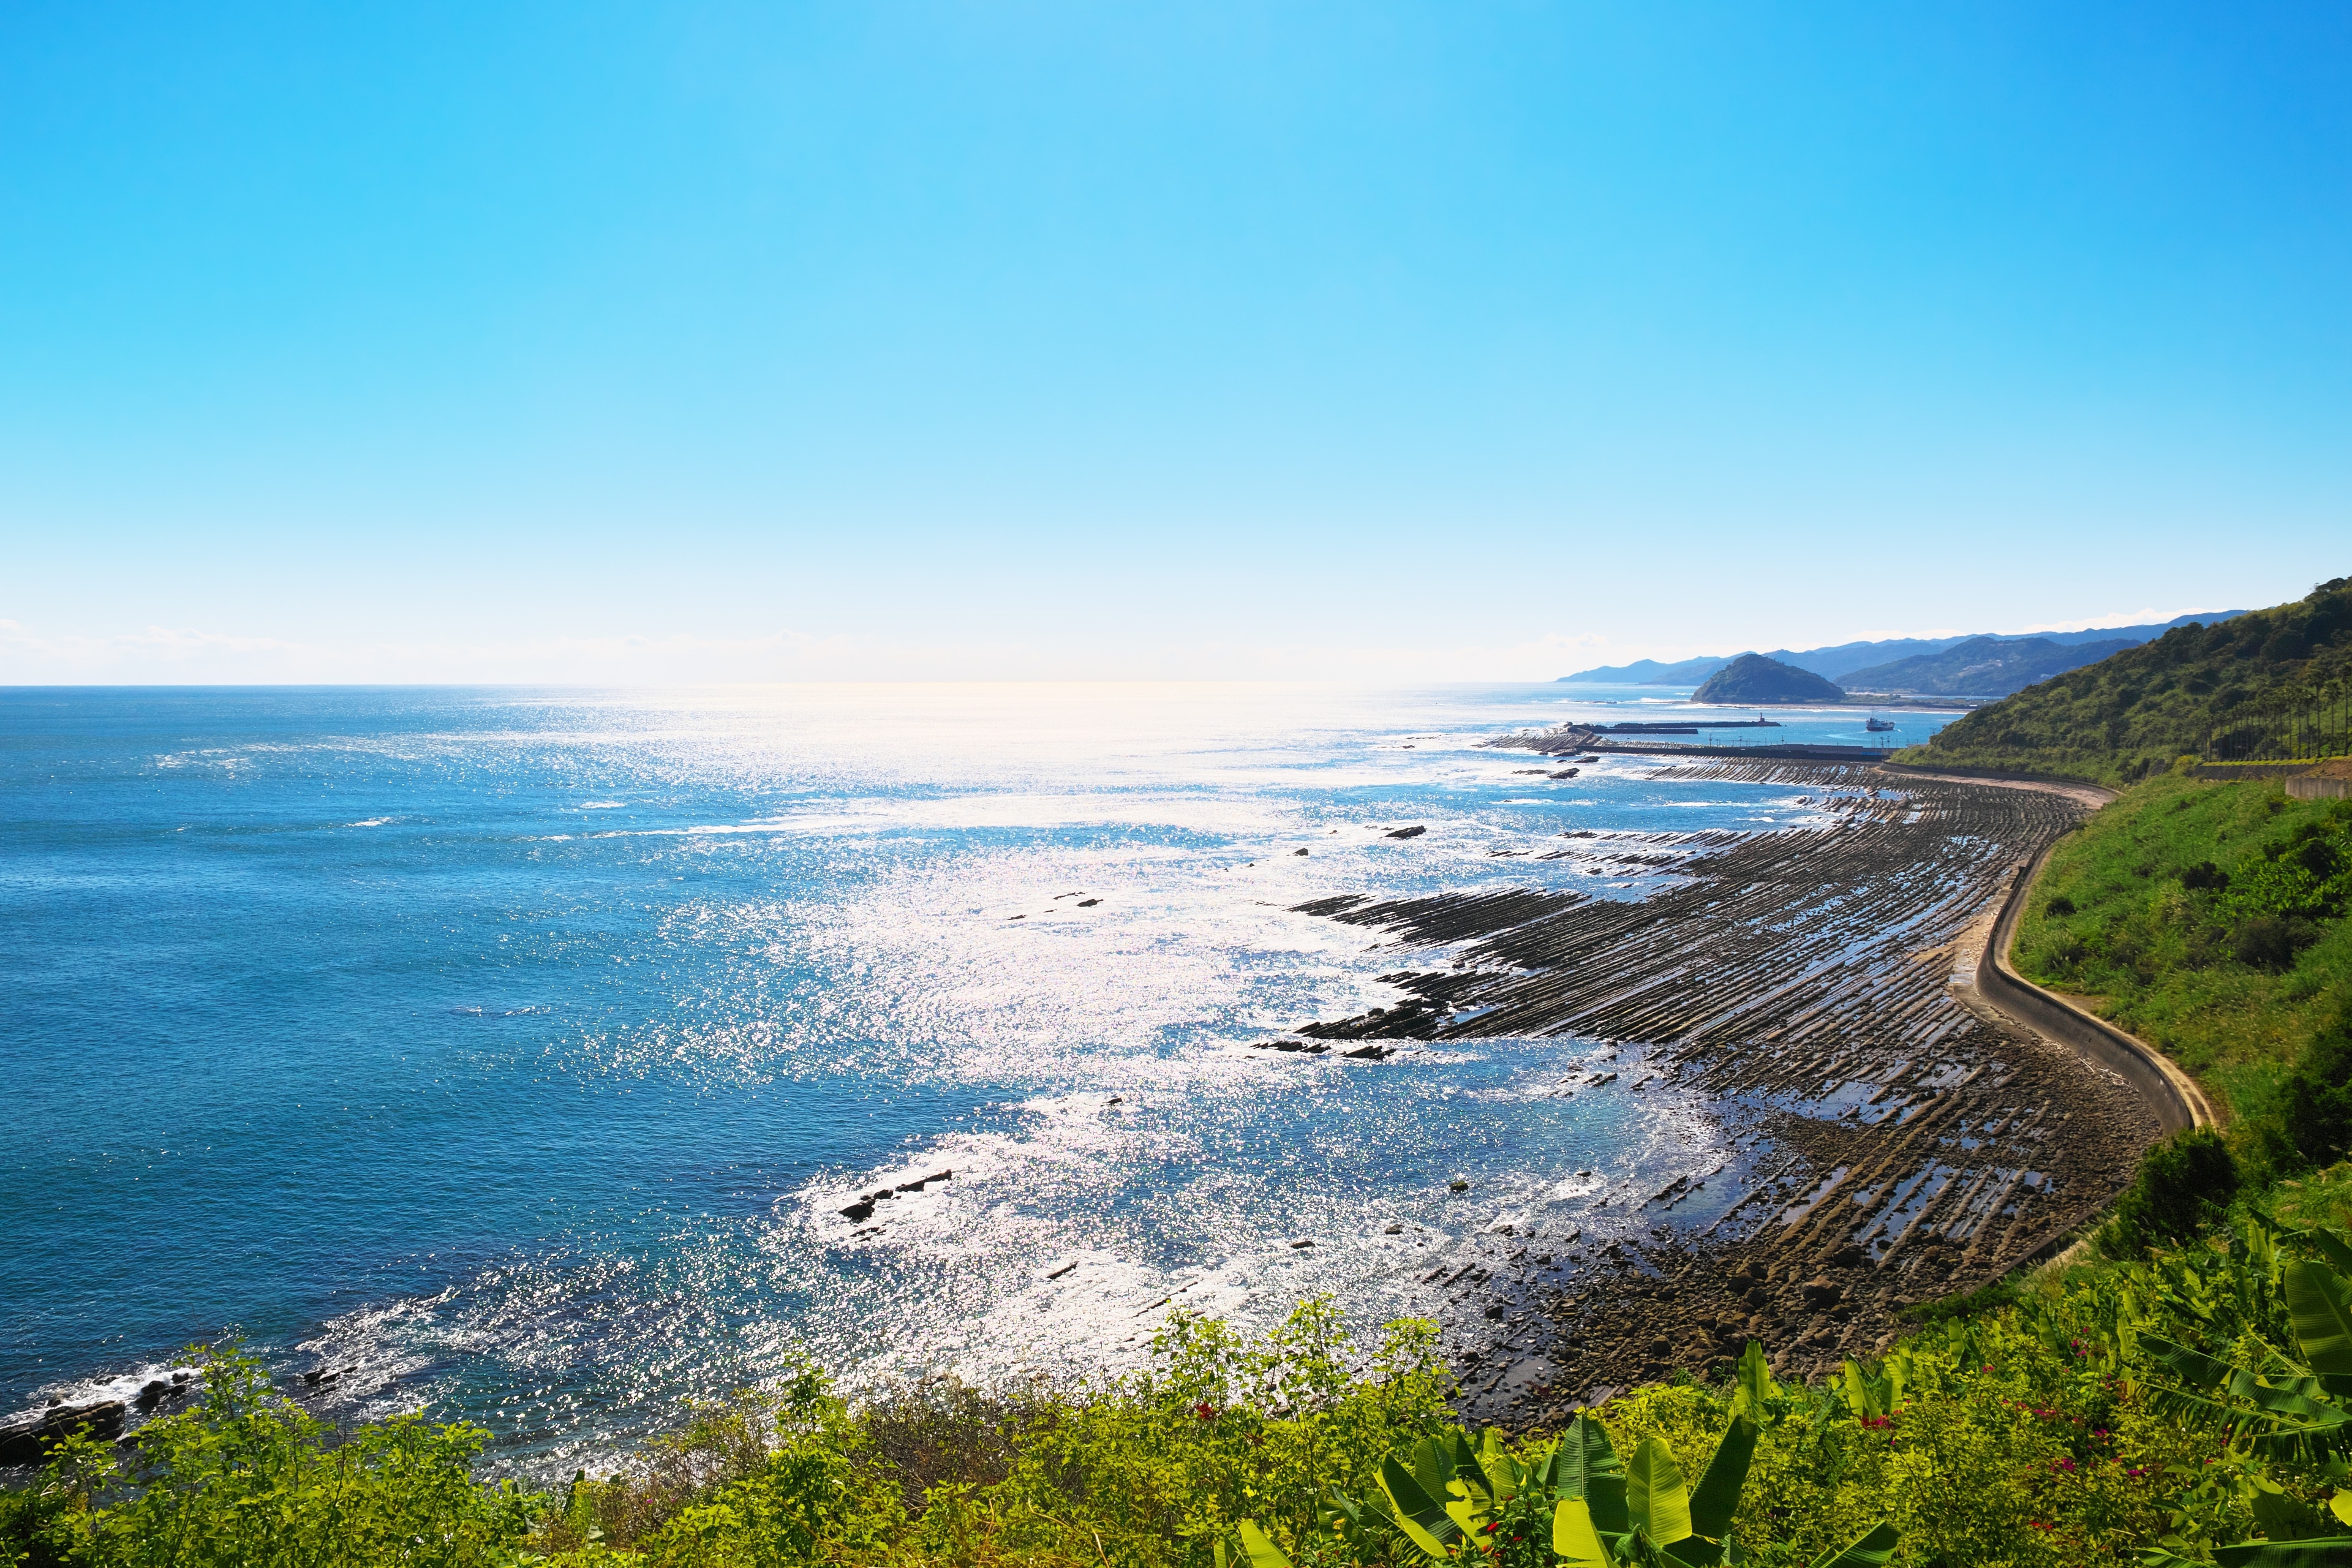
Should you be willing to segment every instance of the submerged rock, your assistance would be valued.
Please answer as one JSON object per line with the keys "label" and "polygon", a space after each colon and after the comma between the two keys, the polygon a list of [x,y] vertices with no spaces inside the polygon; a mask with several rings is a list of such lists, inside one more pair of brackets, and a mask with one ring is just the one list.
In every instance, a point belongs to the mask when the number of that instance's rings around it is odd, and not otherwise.
{"label": "submerged rock", "polygon": [[120,1438],[125,1427],[127,1407],[121,1400],[107,1400],[81,1405],[56,1404],[38,1413],[18,1416],[0,1425],[0,1467],[27,1467],[41,1464],[49,1448],[77,1432],[86,1430],[91,1437],[104,1442]]}

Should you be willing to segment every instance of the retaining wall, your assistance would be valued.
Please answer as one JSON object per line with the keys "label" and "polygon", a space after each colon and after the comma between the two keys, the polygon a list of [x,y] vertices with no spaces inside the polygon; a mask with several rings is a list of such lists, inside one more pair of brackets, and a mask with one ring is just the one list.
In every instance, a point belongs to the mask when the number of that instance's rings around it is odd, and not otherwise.
{"label": "retaining wall", "polygon": [[2051,851],[2046,848],[2014,880],[1978,969],[1978,990],[1990,1000],[2052,1038],[2063,1041],[2082,1054],[2118,1072],[2150,1102],[2167,1133],[2192,1127],[2217,1126],[2220,1116],[2200,1086],[2159,1051],[2082,1008],[2021,978],[2007,958],[2029,893]]}

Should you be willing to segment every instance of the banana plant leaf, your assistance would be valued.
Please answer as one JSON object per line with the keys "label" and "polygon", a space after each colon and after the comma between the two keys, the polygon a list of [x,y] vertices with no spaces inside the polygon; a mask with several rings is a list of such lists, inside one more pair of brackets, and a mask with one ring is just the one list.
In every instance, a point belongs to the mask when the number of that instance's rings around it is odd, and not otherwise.
{"label": "banana plant leaf", "polygon": [[2140,1338],[2155,1361],[2186,1386],[2150,1384],[2147,1389],[2151,1406],[2159,1412],[2195,1426],[2220,1427],[2247,1440],[2258,1452],[2273,1458],[2311,1458],[2352,1447],[2352,1410],[2322,1397],[2324,1382],[2298,1364],[2274,1353],[2268,1363],[2271,1375],[2261,1377],[2151,1333]]}
{"label": "banana plant leaf", "polygon": [[1825,1551],[1814,1559],[1809,1568],[1883,1568],[1891,1559],[1898,1542],[1897,1531],[1891,1523],[1882,1521],[1863,1535],[1843,1549],[1832,1548]]}
{"label": "banana plant leaf", "polygon": [[1453,1445],[1432,1438],[1423,1438],[1412,1450],[1412,1473],[1423,1492],[1433,1499],[1441,1500],[1449,1496],[1449,1486],[1454,1476],[1454,1456]]}
{"label": "banana plant leaf", "polygon": [[1689,1497],[1683,1477],[1670,1452],[1656,1438],[1644,1439],[1636,1448],[1628,1466],[1626,1499],[1633,1523],[1659,1546],[1667,1546],[1693,1534]]}
{"label": "banana plant leaf", "polygon": [[1464,1488],[1465,1497],[1473,1488],[1486,1499],[1493,1499],[1497,1495],[1494,1481],[1486,1472],[1477,1448],[1471,1444],[1467,1435],[1459,1428],[1453,1428],[1448,1436],[1454,1481]]}
{"label": "banana plant leaf", "polygon": [[2352,1375],[2352,1314],[2347,1314],[2343,1280],[2324,1264],[2297,1259],[2287,1264],[2283,1280],[2293,1329],[2301,1352],[2314,1373],[2323,1375]]}
{"label": "banana plant leaf", "polygon": [[1738,1364],[1736,1378],[1735,1408],[1760,1422],[1766,1418],[1767,1403],[1780,1393],[1760,1344],[1751,1340],[1747,1345]]}
{"label": "banana plant leaf", "polygon": [[2194,1388],[2211,1388],[2222,1385],[2236,1369],[2225,1363],[2157,1334],[2144,1333],[2139,1336],[2142,1346],[2149,1351],[2151,1357],[2180,1383]]}
{"label": "banana plant leaf", "polygon": [[1690,1494],[1688,1512],[1690,1528],[1696,1535],[1718,1541],[1729,1532],[1760,1433],[1757,1423],[1742,1414],[1736,1416],[1717,1448],[1696,1489]]}
{"label": "banana plant leaf", "polygon": [[2352,1568],[2352,1535],[2288,1541],[2254,1541],[2214,1548],[2213,1561],[2221,1568]]}
{"label": "banana plant leaf", "polygon": [[2299,1238],[2313,1245],[2340,1274],[2352,1277],[2352,1246],[2333,1232],[2319,1226],[2297,1234]]}
{"label": "banana plant leaf", "polygon": [[1475,1455],[1478,1468],[1486,1478],[1487,1492],[1498,1508],[1517,1495],[1524,1481],[1524,1471],[1509,1451],[1507,1439],[1499,1429],[1489,1427],[1485,1432]]}
{"label": "banana plant leaf", "polygon": [[1586,1501],[1594,1527],[1610,1535],[1624,1534],[1632,1528],[1627,1507],[1627,1488],[1624,1467],[1601,1422],[1587,1413],[1580,1413],[1564,1432],[1552,1460],[1551,1482],[1556,1499]]}
{"label": "banana plant leaf", "polygon": [[1444,1505],[1429,1495],[1413,1473],[1392,1458],[1381,1461],[1380,1481],[1392,1506],[1391,1519],[1412,1543],[1433,1558],[1446,1560],[1450,1543],[1461,1538],[1463,1531]]}
{"label": "banana plant leaf", "polygon": [[1246,1568],[1293,1568],[1289,1559],[1251,1520],[1244,1519],[1237,1524],[1237,1532],[1243,1546]]}
{"label": "banana plant leaf", "polygon": [[1562,1498],[1556,1506],[1553,1527],[1553,1551],[1566,1562],[1595,1564],[1599,1568],[1613,1568],[1613,1558],[1605,1547],[1585,1500],[1577,1498]]}

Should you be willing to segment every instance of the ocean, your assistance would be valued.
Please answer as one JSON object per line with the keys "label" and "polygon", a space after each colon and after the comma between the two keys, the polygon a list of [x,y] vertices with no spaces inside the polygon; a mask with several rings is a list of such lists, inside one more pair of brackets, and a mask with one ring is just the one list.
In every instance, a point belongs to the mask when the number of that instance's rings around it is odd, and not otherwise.
{"label": "ocean", "polygon": [[[1168,1310],[1188,1306],[1263,1327],[1307,1295],[1329,1292],[1358,1328],[1434,1309],[1433,1264],[1498,1223],[1569,1224],[1602,1184],[1684,1174],[1717,1160],[1706,1108],[1671,1094],[1563,1099],[1559,1087],[1608,1044],[1553,1037],[1411,1047],[1382,1062],[1250,1049],[1286,1030],[1392,1001],[1381,974],[1444,957],[1296,910],[1314,899],[1528,886],[1640,899],[1664,876],[1598,858],[1612,835],[1800,826],[1818,819],[1792,787],[1654,779],[1654,763],[1613,757],[1563,781],[1481,741],[1519,726],[1674,717],[1679,693],[1551,684],[1391,692],[1266,686],[838,686],[635,692],[504,689],[15,689],[0,692],[0,952],[5,952],[0,1409],[134,1387],[193,1343],[235,1337],[281,1373],[351,1368],[315,1405],[338,1420],[414,1409],[487,1426],[499,1468],[566,1475],[677,1423],[681,1408],[814,1357],[853,1391],[928,1373],[1065,1378],[1136,1363]],[[1864,742],[1860,712],[1791,712],[1769,738]],[[1948,715],[1898,712],[1896,742],[1923,740]],[[857,1198],[947,1172],[851,1219]]]}

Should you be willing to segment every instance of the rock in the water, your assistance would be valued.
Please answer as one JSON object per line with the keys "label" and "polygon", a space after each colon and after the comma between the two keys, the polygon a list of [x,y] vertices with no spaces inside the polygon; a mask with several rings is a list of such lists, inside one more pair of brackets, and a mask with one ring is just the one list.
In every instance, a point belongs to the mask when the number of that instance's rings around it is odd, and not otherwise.
{"label": "rock in the water", "polygon": [[1422,825],[1417,825],[1388,832],[1386,837],[1395,839],[1410,839],[1425,834],[1427,828]]}
{"label": "rock in the water", "polygon": [[1289,1243],[1293,1250],[1310,1248],[1314,1244],[1310,1238],[1301,1238]]}
{"label": "rock in the water", "polygon": [[1403,1227],[1401,1222],[1392,1222],[1385,1227],[1383,1234],[1388,1235],[1399,1235],[1402,1233]]}
{"label": "rock in the water", "polygon": [[86,1430],[92,1438],[108,1442],[121,1436],[126,1422],[126,1405],[121,1400],[109,1400],[80,1405],[56,1404],[37,1414],[20,1416],[0,1425],[0,1467],[27,1467],[40,1464],[50,1447],[77,1432]]}
{"label": "rock in the water", "polygon": [[861,1200],[838,1211],[842,1216],[849,1219],[854,1222],[862,1222],[871,1217],[875,1207],[870,1201]]}
{"label": "rock in the water", "polygon": [[1466,1178],[1457,1176],[1449,1183],[1449,1190],[1457,1193],[1469,1191],[1470,1184]]}
{"label": "rock in the water", "polygon": [[1294,855],[1301,857],[1307,856],[1310,852],[1308,848],[1305,847],[1299,847],[1294,851]]}
{"label": "rock in the water", "polygon": [[1089,908],[1094,907],[1102,901],[1098,899],[1089,898],[1079,902],[1076,907],[1080,908]]}

